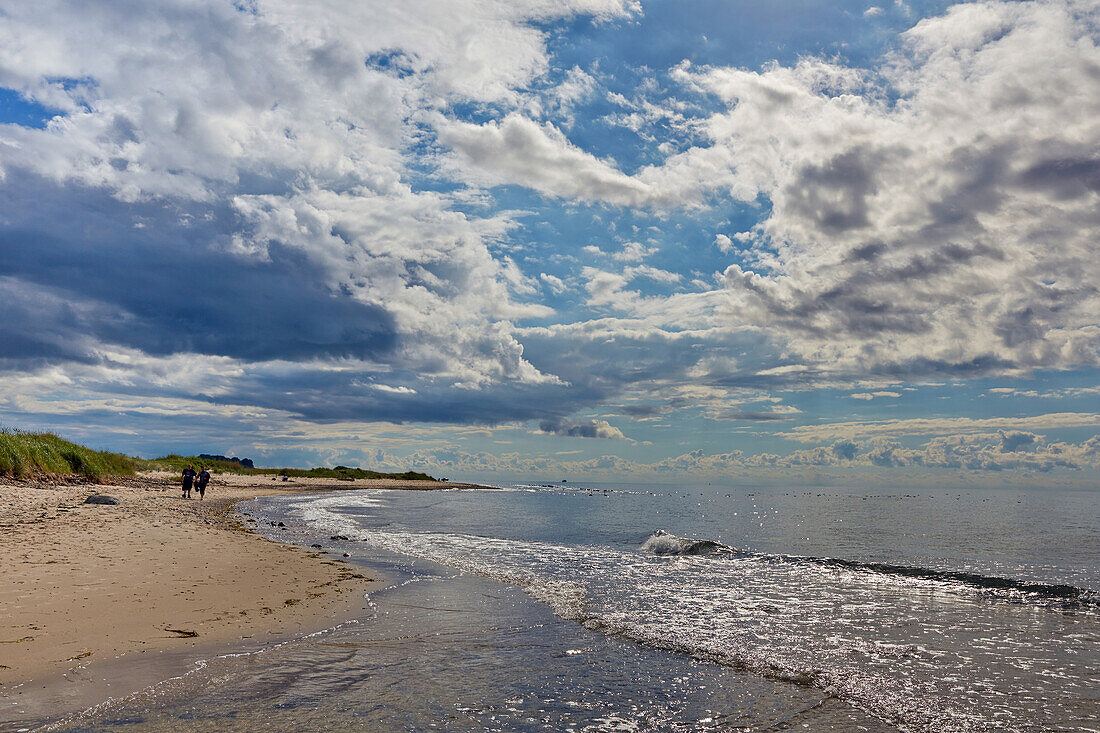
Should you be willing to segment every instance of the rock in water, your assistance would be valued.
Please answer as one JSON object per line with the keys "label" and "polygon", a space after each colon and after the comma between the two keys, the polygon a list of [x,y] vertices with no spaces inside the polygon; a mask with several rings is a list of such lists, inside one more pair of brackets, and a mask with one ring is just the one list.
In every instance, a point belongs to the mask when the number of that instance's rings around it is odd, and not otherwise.
{"label": "rock in water", "polygon": [[87,504],[115,505],[119,505],[121,503],[119,499],[108,495],[93,494],[85,499],[84,503]]}

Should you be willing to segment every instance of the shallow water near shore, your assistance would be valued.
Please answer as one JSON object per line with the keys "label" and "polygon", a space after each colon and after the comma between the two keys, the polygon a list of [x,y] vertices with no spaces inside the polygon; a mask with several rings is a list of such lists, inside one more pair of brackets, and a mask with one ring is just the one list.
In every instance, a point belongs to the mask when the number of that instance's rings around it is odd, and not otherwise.
{"label": "shallow water near shore", "polygon": [[135,731],[348,729],[353,730],[805,730],[844,731],[1097,730],[1100,722],[1100,532],[1095,493],[1018,491],[927,492],[620,486],[518,487],[500,491],[371,491],[259,499],[242,506],[266,534],[305,545],[318,544],[389,579],[370,595],[358,622],[257,654],[208,659],[184,678],[57,725],[58,730]]}

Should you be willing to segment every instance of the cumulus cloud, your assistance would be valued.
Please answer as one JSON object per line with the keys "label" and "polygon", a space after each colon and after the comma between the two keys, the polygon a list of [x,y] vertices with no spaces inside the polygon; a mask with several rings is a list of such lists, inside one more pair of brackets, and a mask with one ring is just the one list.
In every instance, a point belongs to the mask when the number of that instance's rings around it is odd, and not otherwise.
{"label": "cumulus cloud", "polygon": [[[647,463],[609,456],[572,461],[513,453],[499,455],[451,450],[442,451],[422,450],[410,457],[406,463],[427,470],[506,474],[567,474],[571,476],[654,477],[673,475],[693,475],[719,478],[733,475],[803,475],[805,470],[842,472],[850,479],[852,469],[868,470],[913,467],[952,472],[970,477],[1014,471],[1029,477],[1057,470],[1074,471],[1100,466],[1100,435],[1078,443],[1046,443],[1042,436],[1033,435],[1026,448],[1021,445],[1015,450],[1004,451],[1006,433],[938,436],[915,448],[907,448],[898,442],[880,438],[868,440],[839,440],[827,445],[798,450],[786,455],[764,453],[748,454],[739,450],[711,454],[699,449],[668,458]],[[1007,435],[1009,442],[1020,438]]]}
{"label": "cumulus cloud", "polygon": [[[428,114],[452,102],[505,103],[518,98],[515,90],[548,68],[543,32],[533,25],[579,14],[622,18],[638,8],[617,0],[568,0],[488,6],[470,2],[332,3],[306,11],[294,1],[271,0],[248,7],[221,2],[99,3],[95,5],[58,1],[4,4],[0,41],[0,84],[54,115],[44,126],[0,125],[0,191],[6,216],[0,226],[6,317],[1,326],[8,368],[34,369],[59,360],[96,361],[105,346],[156,354],[181,353],[239,359],[354,359],[366,373],[408,367],[428,378],[475,390],[496,383],[561,384],[531,365],[513,334],[512,321],[551,312],[518,298],[535,290],[509,259],[495,256],[488,247],[512,226],[506,216],[473,217],[452,210],[448,197],[409,188],[407,146]],[[302,373],[319,372],[327,369],[316,362]]]}
{"label": "cumulus cloud", "polygon": [[624,267],[623,275],[628,280],[632,280],[638,278],[646,278],[657,282],[670,283],[675,283],[681,280],[680,274],[646,265]]}
{"label": "cumulus cloud", "polygon": [[[859,69],[807,57],[793,66],[772,64],[759,71],[682,64],[674,75],[685,85],[723,100],[727,108],[698,122],[707,142],[640,170],[632,178],[681,203],[767,200],[771,205],[757,226],[736,236],[743,261],[723,272],[723,305],[693,309],[697,322],[686,317],[684,297],[646,298],[628,286],[628,274],[586,269],[591,307],[616,309],[620,334],[648,332],[679,340],[677,329],[709,330],[714,350],[719,346],[712,315],[722,311],[727,329],[757,329],[789,363],[765,364],[751,376],[819,381],[837,373],[899,377],[937,375],[964,376],[1097,364],[1100,266],[1092,255],[1091,234],[1099,225],[1092,152],[1100,143],[1093,121],[1100,109],[1091,79],[1100,59],[1095,42],[1097,10],[1086,2],[962,4],[903,33],[901,46],[876,69]],[[615,255],[625,261],[643,257],[640,244]],[[722,233],[714,244],[731,253],[734,239]],[[628,204],[619,194],[607,194],[601,200]],[[737,378],[714,373],[701,379]]]}
{"label": "cumulus cloud", "polygon": [[899,392],[889,391],[876,391],[872,392],[854,393],[848,396],[853,399],[869,401],[874,399],[877,397],[899,397],[901,396]]}
{"label": "cumulus cloud", "polygon": [[404,394],[411,395],[416,394],[416,390],[405,386],[394,386],[382,384],[373,384],[370,388],[377,390],[394,394]]}
{"label": "cumulus cloud", "polygon": [[[495,424],[546,420],[550,433],[622,438],[607,422],[558,419],[611,402],[640,417],[677,412],[761,423],[789,418],[794,407],[752,409],[773,389],[827,385],[856,399],[898,397],[904,376],[960,376],[1097,364],[1100,265],[1094,254],[1099,192],[1096,4],[1068,1],[962,4],[912,27],[891,54],[866,70],[812,58],[753,69],[680,65],[608,100],[618,111],[598,122],[632,129],[649,148],[631,163],[609,159],[590,129],[570,140],[573,119],[606,80],[597,67],[552,68],[551,26],[582,14],[603,21],[641,12],[628,0],[333,2],[309,9],[295,0],[122,2],[0,2],[0,84],[43,112],[43,124],[0,124],[0,374],[5,415],[77,426],[131,420],[143,431],[174,409],[276,440],[310,422],[354,431],[369,421]],[[1044,430],[1097,425],[1095,414],[1082,412],[1022,418],[901,420],[790,427],[783,435],[805,446],[788,456],[690,453],[648,470],[854,465],[1081,465],[1087,448],[1026,437]],[[532,212],[500,208],[488,187],[528,187],[521,206],[553,211],[529,231],[559,229],[552,257],[522,239]],[[566,293],[566,282],[583,286],[587,299],[556,313],[537,299]],[[1088,391],[1038,389],[1018,397],[1089,396]],[[939,435],[923,447],[866,441]],[[590,470],[628,469],[631,462],[601,457]],[[759,224],[746,228],[729,211],[758,213]]]}
{"label": "cumulus cloud", "polygon": [[953,435],[936,437],[916,449],[908,449],[893,441],[880,439],[865,443],[867,450],[859,458],[874,465],[886,467],[913,466],[980,471],[996,471],[1019,470],[1033,472],[1047,472],[1057,469],[1077,470],[1096,467],[1100,454],[1097,450],[1099,441],[1095,437],[1081,443],[1047,443],[1042,436],[1022,431],[1002,431],[990,434]]}
{"label": "cumulus cloud", "polygon": [[440,122],[440,140],[457,152],[462,164],[460,170],[473,180],[488,184],[519,184],[556,197],[606,201],[626,205],[639,205],[658,198],[659,194],[653,187],[638,181],[616,169],[613,165],[577,148],[554,125],[538,123],[517,113],[512,113],[499,122],[490,122],[481,125],[456,121]]}
{"label": "cumulus cloud", "polygon": [[621,430],[611,425],[606,420],[593,419],[578,421],[570,421],[562,419],[555,420],[545,420],[540,423],[540,430],[545,433],[555,435],[572,437],[618,439],[626,439]]}
{"label": "cumulus cloud", "polygon": [[973,418],[961,417],[927,418],[907,418],[881,421],[845,422],[798,426],[781,435],[786,438],[802,442],[816,442],[838,438],[866,439],[878,436],[907,436],[970,432],[979,433],[994,430],[1050,430],[1081,427],[1100,427],[1100,414],[1065,412],[1022,417]]}
{"label": "cumulus cloud", "polygon": [[807,361],[875,371],[945,371],[956,373],[1097,363],[1100,265],[1092,254],[1092,234],[1098,226],[1095,148],[1100,142],[1093,120],[1100,114],[1100,98],[1093,92],[1100,53],[1095,44],[1096,6],[1088,2],[960,4],[940,17],[923,20],[903,36],[905,45],[882,71],[902,99],[890,103],[883,88],[866,72],[814,60],[755,72],[733,69],[685,70],[684,77],[729,101],[730,110],[710,120],[714,147],[685,154],[697,162],[730,161],[724,177],[731,195],[748,201],[762,194],[772,200],[772,213],[758,225],[758,267],[730,266],[724,277],[737,311],[781,334],[791,350]]}
{"label": "cumulus cloud", "polygon": [[612,254],[613,259],[623,262],[639,262],[657,251],[656,247],[647,246],[639,242],[633,241],[624,243],[619,251]]}
{"label": "cumulus cloud", "polygon": [[556,276],[545,273],[540,273],[540,280],[545,283],[550,290],[556,294],[560,294],[565,291],[566,287],[563,281]]}
{"label": "cumulus cloud", "polygon": [[1100,396],[1100,387],[1072,387],[1057,389],[1038,390],[1034,389],[1021,389],[1012,387],[990,388],[989,393],[1003,397],[1018,397],[1052,399],[1060,399]]}
{"label": "cumulus cloud", "polygon": [[[1093,234],[1100,225],[1098,162],[1100,99],[1095,93],[1095,70],[1100,62],[1096,39],[1100,13],[1094,3],[1064,0],[1052,2],[988,2],[953,6],[941,16],[924,19],[902,35],[901,47],[874,70],[806,57],[792,66],[770,65],[761,70],[683,65],[674,73],[683,85],[717,97],[727,108],[699,122],[707,141],[638,171],[630,181],[686,205],[728,197],[743,202],[769,201],[771,209],[745,237],[747,261],[729,266],[723,275],[733,326],[761,328],[794,358],[828,371],[960,375],[1097,364],[1100,333],[1095,314],[1100,311],[1100,262],[1093,255]],[[589,186],[583,195],[634,206],[648,197],[616,175],[607,194]],[[572,173],[581,158],[562,152],[562,170]],[[595,159],[585,159],[586,169],[598,170]]]}

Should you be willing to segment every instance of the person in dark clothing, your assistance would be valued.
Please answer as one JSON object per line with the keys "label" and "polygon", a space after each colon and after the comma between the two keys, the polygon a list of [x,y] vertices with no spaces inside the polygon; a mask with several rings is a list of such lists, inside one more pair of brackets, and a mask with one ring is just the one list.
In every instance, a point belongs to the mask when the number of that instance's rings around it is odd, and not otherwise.
{"label": "person in dark clothing", "polygon": [[188,465],[182,472],[182,484],[183,498],[190,498],[193,483],[196,476],[196,473],[192,465]]}
{"label": "person in dark clothing", "polygon": [[206,488],[210,480],[211,476],[204,466],[200,466],[200,471],[197,475],[195,483],[201,501],[204,497]]}

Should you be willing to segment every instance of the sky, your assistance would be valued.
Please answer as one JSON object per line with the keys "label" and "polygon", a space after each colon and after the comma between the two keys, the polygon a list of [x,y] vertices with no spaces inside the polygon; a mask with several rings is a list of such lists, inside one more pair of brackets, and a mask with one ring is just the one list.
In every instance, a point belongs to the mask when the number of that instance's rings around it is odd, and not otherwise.
{"label": "sky", "polygon": [[94,447],[150,457],[172,452],[238,455],[268,466],[354,465],[474,480],[582,480],[797,485],[1097,487],[1100,464],[1100,3],[1075,0],[1008,2],[639,0],[101,0],[0,0],[0,426],[51,431]]}

